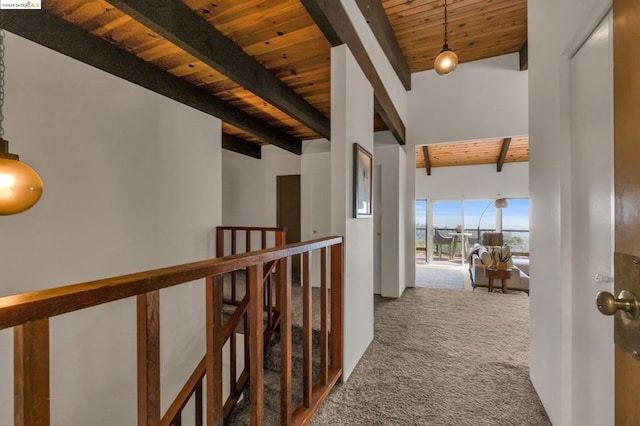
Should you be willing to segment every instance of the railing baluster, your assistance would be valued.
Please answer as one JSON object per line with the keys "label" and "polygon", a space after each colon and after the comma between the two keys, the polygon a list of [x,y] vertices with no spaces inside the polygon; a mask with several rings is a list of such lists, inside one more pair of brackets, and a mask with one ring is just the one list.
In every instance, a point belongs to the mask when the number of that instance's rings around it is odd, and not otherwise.
{"label": "railing baluster", "polygon": [[[286,243],[286,232],[284,231],[275,231],[275,247],[279,247],[285,245]],[[280,293],[279,295],[280,290],[280,286],[278,284],[276,287],[276,311],[280,310]],[[290,258],[289,263],[291,263],[291,259]]]}
{"label": "railing baluster", "polygon": [[200,380],[197,385],[195,391],[195,426],[203,426],[203,382],[204,381]]}
{"label": "railing baluster", "polygon": [[171,426],[181,426],[182,422],[181,421],[182,416],[180,411],[176,416],[173,422],[173,425]]}
{"label": "railing baluster", "polygon": [[246,230],[245,233],[246,233],[245,246],[245,252],[250,252],[251,250],[251,230]]}
{"label": "railing baluster", "polygon": [[331,246],[331,344],[331,367],[342,370],[343,364],[343,276],[342,262],[343,256],[343,244],[342,243]]}
{"label": "railing baluster", "polygon": [[207,424],[211,426],[223,424],[222,368],[222,350],[223,344],[222,337],[223,319],[222,315],[223,293],[223,275],[217,275],[214,277],[207,277],[206,282],[206,358],[207,396]]}
{"label": "railing baluster", "polygon": [[292,340],[291,295],[291,258],[287,257],[279,260],[277,271],[277,281],[276,288],[280,289],[278,293],[280,298],[277,302],[280,307],[280,341],[281,363],[281,425],[290,425],[292,420],[292,387],[291,383],[292,379]]}
{"label": "railing baluster", "polygon": [[263,290],[263,264],[259,263],[248,267],[247,282],[247,290],[249,294],[249,311],[250,359],[250,408],[251,420],[250,424],[253,426],[261,426],[263,423],[264,390],[263,363],[263,308],[262,304]]}
{"label": "railing baluster", "polygon": [[302,279],[303,301],[303,365],[303,404],[308,408],[311,404],[312,382],[312,299],[311,286],[309,276],[309,252],[303,252]]}
{"label": "railing baluster", "polygon": [[50,399],[49,348],[49,318],[32,322],[14,327],[14,426],[48,426],[50,422]]}
{"label": "railing baluster", "polygon": [[268,316],[267,314],[269,328],[274,327],[273,308],[273,288],[272,284],[273,284],[272,274],[270,273],[268,277],[267,284],[267,310]]}
{"label": "railing baluster", "polygon": [[216,257],[223,257],[224,255],[224,234],[225,230],[222,228],[218,227],[216,231]]}
{"label": "railing baluster", "polygon": [[230,376],[229,374],[230,391],[231,395],[236,396],[237,366],[237,337],[235,331],[233,331],[230,337],[229,341],[230,345],[229,344],[230,355],[229,359],[230,365]]}
{"label": "railing baluster", "polygon": [[[237,271],[233,271],[231,274],[231,300],[235,303],[237,300],[236,296],[237,290]],[[232,230],[231,233],[232,240],[231,241],[231,255],[236,255],[236,230]]]}
{"label": "railing baluster", "polygon": [[328,352],[329,348],[329,336],[328,313],[328,304],[327,261],[327,251],[326,246],[320,249],[321,291],[321,312],[320,316],[321,324],[320,347],[321,361],[320,383],[326,386],[328,382],[329,366]]}
{"label": "railing baluster", "polygon": [[261,233],[261,249],[266,249],[267,245],[267,234],[266,230],[262,230]]}
{"label": "railing baluster", "polygon": [[137,295],[137,338],[138,392],[138,426],[152,426],[159,425],[161,417],[160,404],[160,300],[159,290]]}

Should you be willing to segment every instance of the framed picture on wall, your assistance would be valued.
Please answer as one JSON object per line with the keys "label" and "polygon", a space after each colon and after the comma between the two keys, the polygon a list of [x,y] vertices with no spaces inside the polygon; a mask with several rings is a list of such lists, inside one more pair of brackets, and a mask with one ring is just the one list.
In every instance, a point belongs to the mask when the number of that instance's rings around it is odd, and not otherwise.
{"label": "framed picture on wall", "polygon": [[353,218],[372,218],[372,181],[373,162],[372,155],[359,144],[353,143],[353,157],[354,161],[353,170]]}

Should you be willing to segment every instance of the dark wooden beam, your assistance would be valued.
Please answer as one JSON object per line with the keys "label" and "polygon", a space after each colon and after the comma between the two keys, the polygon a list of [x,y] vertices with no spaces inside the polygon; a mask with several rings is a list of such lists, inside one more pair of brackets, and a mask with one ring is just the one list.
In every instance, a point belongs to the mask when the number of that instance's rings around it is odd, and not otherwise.
{"label": "dark wooden beam", "polygon": [[502,168],[504,164],[509,147],[512,138],[510,137],[508,138],[504,138],[503,141],[499,157],[497,164],[497,172],[501,172]]}
{"label": "dark wooden beam", "polygon": [[519,52],[520,67],[520,71],[523,71],[528,70],[528,41],[525,41]]}
{"label": "dark wooden beam", "polygon": [[364,46],[341,3],[334,0],[300,0],[333,47],[345,43],[346,43],[374,90],[376,109],[395,137],[400,145],[405,145],[405,126]]}
{"label": "dark wooden beam", "polygon": [[201,61],[224,74],[229,78],[327,139],[330,139],[330,120],[265,68],[255,59],[246,53],[232,41],[203,19],[180,0],[114,0],[109,2],[125,13]]}
{"label": "dark wooden beam", "polygon": [[431,168],[428,150],[428,148],[425,144],[422,148],[425,161],[425,167],[427,175],[430,176],[431,174]]}
{"label": "dark wooden beam", "polygon": [[409,66],[404,56],[392,27],[380,0],[356,0],[357,5],[367,22],[386,56],[401,82],[406,90],[411,90],[411,75]]}
{"label": "dark wooden beam", "polygon": [[222,133],[222,148],[231,151],[249,156],[257,159],[261,159],[261,145],[256,144],[226,133]]}
{"label": "dark wooden beam", "polygon": [[276,146],[299,155],[302,151],[302,141],[221,100],[119,48],[44,10],[0,10],[0,20],[3,28],[10,32],[140,86],[218,118]]}

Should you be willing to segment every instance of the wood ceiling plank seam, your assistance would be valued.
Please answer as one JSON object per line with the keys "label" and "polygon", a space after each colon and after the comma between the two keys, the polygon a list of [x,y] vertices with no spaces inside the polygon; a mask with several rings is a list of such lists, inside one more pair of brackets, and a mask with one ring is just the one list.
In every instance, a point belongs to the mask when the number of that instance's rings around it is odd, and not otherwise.
{"label": "wood ceiling plank seam", "polygon": [[241,85],[258,94],[270,103],[297,119],[313,130],[329,138],[330,134],[329,119],[300,97],[255,60],[209,24],[195,15],[191,9],[179,0],[163,0],[160,5],[158,0],[111,0],[112,4],[146,26],[200,60],[230,77]]}
{"label": "wood ceiling plank seam", "polygon": [[[242,34],[247,32],[262,31],[266,28],[270,27],[291,25],[304,27],[313,26],[313,21],[302,13],[303,10],[300,4],[296,2],[285,7],[271,8],[262,12],[257,14],[244,16],[239,19],[223,22],[218,19],[212,18],[205,16],[205,19],[234,41],[241,41],[246,38],[253,38],[253,36]],[[244,47],[247,43],[239,43],[239,45]]]}
{"label": "wood ceiling plank seam", "polygon": [[[514,5],[512,0],[503,0],[494,2],[490,7],[478,7],[477,3],[471,5],[465,8],[461,8],[448,13],[448,21],[455,25],[464,20],[477,20],[487,16],[499,16],[502,14],[516,11],[523,15],[526,19],[526,6]],[[404,15],[398,19],[393,15],[388,15],[391,24],[396,31],[400,31],[410,27],[414,27],[425,25],[431,26],[439,24],[442,27],[444,18],[444,9],[443,7],[433,13],[417,13],[414,15]]]}
{"label": "wood ceiling plank seam", "polygon": [[[473,21],[465,20],[460,21],[464,25],[449,25],[448,30],[448,36],[460,38],[465,35],[472,35],[481,31],[485,33],[501,30],[526,28],[527,23],[527,19],[519,14],[514,13],[503,20],[494,20],[489,23],[485,21],[477,20]],[[427,40],[431,38],[442,38],[443,30],[441,22],[439,25],[414,27],[406,31],[398,32],[398,39],[408,47],[414,47],[409,43],[415,43],[416,40]],[[408,44],[407,40],[410,40]]]}
{"label": "wood ceiling plank seam", "polygon": [[303,40],[307,40],[310,38],[315,38],[322,35],[317,28],[311,27],[306,28],[285,34],[280,35],[276,34],[271,38],[243,47],[243,50],[249,55],[258,57],[267,54],[276,50],[281,50],[290,48],[299,44]]}
{"label": "wood ceiling plank seam", "polygon": [[139,58],[61,18],[46,12],[34,13],[28,10],[0,10],[0,17],[6,30],[27,39],[155,92],[236,125],[275,145],[300,155],[301,151],[301,141],[274,127],[268,125],[259,119],[231,106],[217,98],[206,93]]}
{"label": "wood ceiling plank seam", "polygon": [[[452,38],[449,39],[449,44],[456,47],[457,50],[461,50],[465,47],[476,47],[484,42],[491,43],[492,40],[498,43],[502,40],[507,39],[519,40],[520,39],[526,37],[526,31],[523,32],[520,28],[507,28],[488,32],[474,37],[470,40],[469,37],[461,37],[460,39]],[[425,44],[425,40],[417,40],[411,42],[410,50],[415,53],[422,51],[426,48]]]}
{"label": "wood ceiling plank seam", "polygon": [[284,34],[310,27],[315,27],[314,23],[307,14],[297,15],[291,15],[290,13],[283,17],[287,19],[272,18],[268,25],[264,24],[264,27],[258,28],[248,32],[245,27],[241,26],[230,31],[220,27],[217,27],[220,31],[239,45],[243,47],[254,44],[267,39],[280,32]]}

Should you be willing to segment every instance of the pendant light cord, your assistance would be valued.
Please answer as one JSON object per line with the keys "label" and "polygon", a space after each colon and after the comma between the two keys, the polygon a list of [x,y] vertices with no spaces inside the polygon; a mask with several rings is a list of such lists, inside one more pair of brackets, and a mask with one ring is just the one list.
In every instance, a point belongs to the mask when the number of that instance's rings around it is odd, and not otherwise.
{"label": "pendant light cord", "polygon": [[444,12],[444,43],[446,46],[448,41],[447,39],[448,27],[447,4],[447,0],[444,0],[445,9]]}
{"label": "pendant light cord", "polygon": [[5,70],[4,58],[5,54],[5,45],[4,43],[5,33],[4,29],[0,29],[0,139],[3,138],[4,134],[3,122],[4,118],[3,112],[4,100]]}

